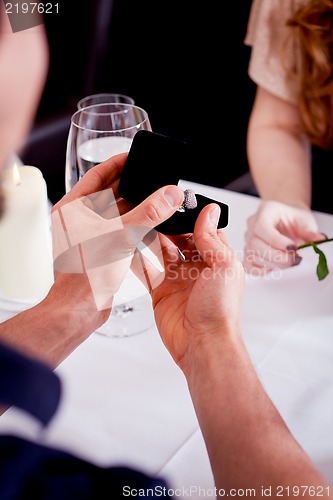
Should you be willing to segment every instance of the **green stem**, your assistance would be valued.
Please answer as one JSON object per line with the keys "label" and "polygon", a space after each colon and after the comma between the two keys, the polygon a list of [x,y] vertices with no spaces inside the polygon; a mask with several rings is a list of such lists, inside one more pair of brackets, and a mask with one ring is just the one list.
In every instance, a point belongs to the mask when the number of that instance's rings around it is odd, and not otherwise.
{"label": "green stem", "polygon": [[318,245],[327,242],[333,241],[333,238],[325,238],[325,239],[314,241],[309,242],[302,244],[297,247],[297,250],[301,249],[315,245],[317,246]]}

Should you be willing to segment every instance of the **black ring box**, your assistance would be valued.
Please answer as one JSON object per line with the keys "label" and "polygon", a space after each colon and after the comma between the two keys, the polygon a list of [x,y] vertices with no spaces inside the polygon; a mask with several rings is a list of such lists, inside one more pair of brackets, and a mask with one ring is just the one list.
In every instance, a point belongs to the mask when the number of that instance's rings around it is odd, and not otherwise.
{"label": "black ring box", "polygon": [[[196,168],[194,153],[188,143],[165,135],[144,130],[135,133],[120,180],[118,190],[120,196],[132,204],[137,205],[159,188],[169,184],[177,185],[182,177],[182,171],[188,172],[191,167]],[[223,228],[228,225],[229,211],[228,205],[196,193],[197,207],[191,209],[186,207],[184,212],[177,211],[168,220],[155,227],[160,232],[167,235],[172,235],[192,233],[196,219],[203,207],[213,202],[220,206],[221,212],[218,227]]]}

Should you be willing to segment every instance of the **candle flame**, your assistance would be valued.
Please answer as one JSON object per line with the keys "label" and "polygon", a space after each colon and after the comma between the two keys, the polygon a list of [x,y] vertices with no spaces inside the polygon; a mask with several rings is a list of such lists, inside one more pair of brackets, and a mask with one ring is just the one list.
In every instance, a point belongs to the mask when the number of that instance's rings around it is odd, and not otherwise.
{"label": "candle flame", "polygon": [[19,171],[19,169],[16,163],[14,163],[12,173],[13,171],[13,182],[15,186],[17,186],[21,184],[21,177]]}

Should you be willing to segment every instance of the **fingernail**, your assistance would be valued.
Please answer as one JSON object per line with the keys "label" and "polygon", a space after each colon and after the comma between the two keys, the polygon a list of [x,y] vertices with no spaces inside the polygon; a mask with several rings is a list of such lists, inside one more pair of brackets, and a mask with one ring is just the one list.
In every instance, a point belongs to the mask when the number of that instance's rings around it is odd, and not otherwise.
{"label": "fingernail", "polygon": [[294,251],[294,253],[297,249],[297,246],[295,245],[288,245],[286,248],[287,251]]}
{"label": "fingernail", "polygon": [[292,266],[296,266],[296,265],[300,264],[301,260],[302,262],[302,257],[300,255],[296,254],[295,253],[294,259],[292,265]]}
{"label": "fingernail", "polygon": [[166,199],[171,207],[175,207],[179,206],[182,202],[184,198],[184,194],[182,190],[179,188],[175,186],[170,186],[165,190],[164,195]]}
{"label": "fingernail", "polygon": [[215,205],[212,209],[209,214],[209,218],[212,225],[217,226],[219,220],[220,214],[220,207],[217,205]]}

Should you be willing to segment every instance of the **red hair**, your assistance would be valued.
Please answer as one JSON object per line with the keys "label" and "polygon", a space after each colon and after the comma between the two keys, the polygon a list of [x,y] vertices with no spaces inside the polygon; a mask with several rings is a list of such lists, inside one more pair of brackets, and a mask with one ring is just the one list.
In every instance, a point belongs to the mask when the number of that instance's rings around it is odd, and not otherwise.
{"label": "red hair", "polygon": [[299,7],[293,16],[286,23],[291,29],[291,37],[298,37],[301,55],[301,65],[299,69],[300,91],[298,102],[304,129],[311,142],[326,149],[333,149],[333,0],[310,0],[305,4]]}

